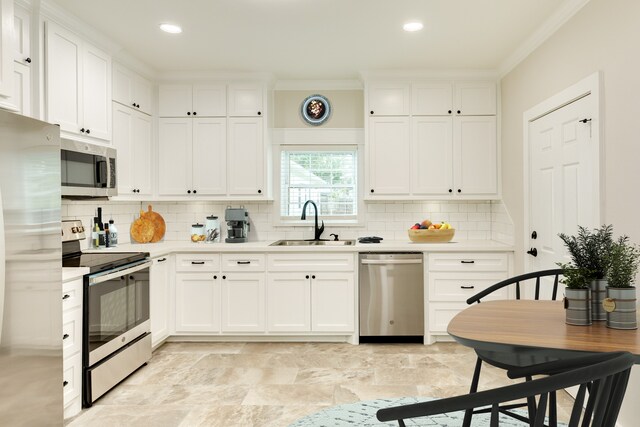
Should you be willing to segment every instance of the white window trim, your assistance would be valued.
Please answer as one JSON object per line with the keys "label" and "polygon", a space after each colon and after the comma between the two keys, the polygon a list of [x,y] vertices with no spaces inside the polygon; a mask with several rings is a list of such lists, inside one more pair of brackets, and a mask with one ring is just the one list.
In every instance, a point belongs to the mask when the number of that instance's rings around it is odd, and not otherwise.
{"label": "white window trim", "polygon": [[329,151],[342,148],[356,148],[358,152],[358,199],[358,212],[355,220],[337,219],[328,219],[318,215],[318,222],[324,221],[325,225],[335,227],[364,227],[365,223],[364,184],[364,129],[278,129],[273,135],[273,179],[274,199],[272,215],[274,227],[309,227],[314,225],[314,212],[307,212],[307,220],[297,220],[283,219],[280,212],[282,197],[280,193],[281,187],[280,177],[281,169],[280,159],[283,150],[289,150],[295,148],[301,148],[311,151]]}

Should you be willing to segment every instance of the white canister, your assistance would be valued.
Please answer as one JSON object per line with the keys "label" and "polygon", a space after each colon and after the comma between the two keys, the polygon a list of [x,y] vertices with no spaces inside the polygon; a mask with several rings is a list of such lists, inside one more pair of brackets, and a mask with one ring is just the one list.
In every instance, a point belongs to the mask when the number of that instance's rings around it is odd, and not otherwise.
{"label": "white canister", "polygon": [[218,217],[211,215],[212,216],[207,216],[206,220],[205,231],[205,243],[213,243],[220,242],[220,223]]}

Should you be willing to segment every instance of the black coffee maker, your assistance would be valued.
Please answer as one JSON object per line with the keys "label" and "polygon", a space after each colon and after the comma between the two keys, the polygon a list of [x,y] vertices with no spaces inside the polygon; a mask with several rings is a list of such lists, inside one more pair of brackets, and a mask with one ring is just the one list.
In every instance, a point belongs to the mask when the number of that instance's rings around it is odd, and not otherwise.
{"label": "black coffee maker", "polygon": [[248,211],[242,206],[238,208],[227,207],[225,213],[225,220],[227,223],[227,236],[224,242],[231,243],[242,243],[247,241],[249,229],[249,220]]}

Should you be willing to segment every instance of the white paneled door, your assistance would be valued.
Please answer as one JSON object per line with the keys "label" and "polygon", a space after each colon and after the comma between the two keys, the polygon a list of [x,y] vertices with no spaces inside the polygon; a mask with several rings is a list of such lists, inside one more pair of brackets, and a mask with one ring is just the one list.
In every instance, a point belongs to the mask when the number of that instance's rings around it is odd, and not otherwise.
{"label": "white paneled door", "polygon": [[559,233],[575,234],[578,226],[594,227],[598,226],[597,204],[595,196],[598,188],[594,170],[598,165],[592,154],[594,141],[591,132],[591,118],[596,110],[592,95],[588,95],[529,123],[529,221],[530,227],[528,239],[531,252],[535,248],[536,256],[529,254],[530,272],[548,268],[555,268],[557,262],[566,261],[563,243],[558,237]]}

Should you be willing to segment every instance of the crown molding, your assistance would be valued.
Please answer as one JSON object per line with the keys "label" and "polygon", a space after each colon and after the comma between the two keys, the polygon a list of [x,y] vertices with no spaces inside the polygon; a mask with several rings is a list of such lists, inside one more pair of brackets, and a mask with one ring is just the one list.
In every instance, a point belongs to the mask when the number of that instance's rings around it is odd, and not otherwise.
{"label": "crown molding", "polygon": [[410,70],[373,70],[361,71],[360,74],[364,81],[374,79],[378,80],[383,79],[403,80],[436,79],[448,80],[459,79],[476,79],[497,80],[498,76],[497,71],[492,69],[412,69]]}
{"label": "crown molding", "polygon": [[219,80],[227,82],[232,81],[244,81],[255,80],[265,82],[273,86],[275,80],[272,73],[260,72],[237,72],[226,70],[218,70],[216,71],[166,71],[158,73],[158,81],[161,83],[211,81]]}
{"label": "crown molding", "polygon": [[531,35],[508,57],[498,66],[498,73],[499,79],[503,77],[515,68],[548,39],[560,28],[591,0],[567,0],[562,7],[561,7],[553,14]]}
{"label": "crown molding", "polygon": [[352,79],[347,80],[278,80],[275,85],[274,90],[279,91],[302,91],[335,90],[363,90],[364,86],[362,80]]}

